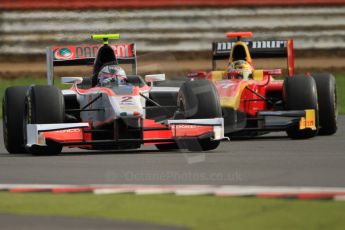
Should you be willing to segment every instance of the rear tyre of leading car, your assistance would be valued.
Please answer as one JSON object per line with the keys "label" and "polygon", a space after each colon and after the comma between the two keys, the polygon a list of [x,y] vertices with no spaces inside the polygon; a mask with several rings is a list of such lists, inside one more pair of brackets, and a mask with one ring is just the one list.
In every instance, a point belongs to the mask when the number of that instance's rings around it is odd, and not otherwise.
{"label": "rear tyre of leading car", "polygon": [[[60,90],[53,86],[43,85],[45,86],[32,86],[29,90],[25,102],[24,122],[23,126],[24,132],[24,140],[26,143],[26,130],[27,124],[42,124],[59,123],[63,123],[65,115],[64,106],[64,99],[62,94]],[[47,140],[47,146],[40,146],[34,145],[30,147],[26,147],[28,152],[34,155],[52,155],[59,154],[62,150],[62,145],[53,141]]]}
{"label": "rear tyre of leading car", "polygon": [[283,91],[285,106],[287,110],[298,110],[315,109],[315,118],[316,116],[315,122],[316,130],[308,129],[299,130],[299,125],[295,125],[288,128],[286,132],[287,132],[288,136],[294,139],[304,139],[313,137],[317,135],[319,123],[317,91],[316,87],[316,83],[312,77],[302,76],[294,76],[285,78]]}
{"label": "rear tyre of leading car", "polygon": [[24,115],[24,105],[25,97],[28,87],[26,86],[14,86],[6,89],[4,94],[3,101],[3,134],[5,147],[10,154],[26,153],[26,150],[24,146],[23,135],[22,123]]}

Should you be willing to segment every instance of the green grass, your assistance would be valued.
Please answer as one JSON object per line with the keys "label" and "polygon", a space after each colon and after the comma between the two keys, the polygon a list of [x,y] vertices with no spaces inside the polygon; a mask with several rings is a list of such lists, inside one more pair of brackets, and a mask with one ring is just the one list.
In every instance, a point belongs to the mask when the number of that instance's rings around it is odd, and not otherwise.
{"label": "green grass", "polygon": [[304,201],[276,199],[250,198],[235,198],[204,196],[178,197],[171,195],[145,195],[141,196],[131,195],[106,195],[78,194],[63,194],[59,195],[49,194],[20,194],[0,193],[0,212],[37,215],[51,215],[81,217],[104,218],[108,219],[136,221],[169,225],[189,227],[193,229],[312,229],[343,229],[345,222],[343,217],[345,210],[345,202],[325,201]]}
{"label": "green grass", "polygon": [[[46,84],[46,79],[36,78],[17,78],[13,79],[0,79],[0,95],[1,99],[0,104],[2,110],[2,102],[3,94],[6,88],[10,86],[21,85],[42,84]],[[336,76],[337,85],[338,99],[339,111],[341,114],[345,114],[345,75],[343,74],[339,74],[337,75]],[[61,88],[62,87],[66,88],[65,84],[64,87],[59,81],[57,85],[57,86]],[[1,118],[2,114],[2,112],[0,116]]]}

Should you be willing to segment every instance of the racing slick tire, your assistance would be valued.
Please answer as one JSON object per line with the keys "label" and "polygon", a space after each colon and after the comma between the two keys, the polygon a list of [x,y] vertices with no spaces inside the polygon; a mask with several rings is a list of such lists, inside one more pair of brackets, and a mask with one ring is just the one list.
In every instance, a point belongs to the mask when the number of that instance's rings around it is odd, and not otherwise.
{"label": "racing slick tire", "polygon": [[[193,80],[191,81],[186,81],[181,87],[179,91],[177,104],[179,109],[184,115],[185,118],[190,119],[202,119],[222,117],[222,113],[221,109],[220,102],[217,91],[213,83],[208,80]],[[219,140],[215,141],[210,138],[212,137],[207,137],[202,139],[197,139],[197,141],[190,141],[187,145],[187,149],[191,151],[206,151],[215,149],[219,146],[220,142]]]}
{"label": "racing slick tire", "polygon": [[[28,91],[25,101],[25,109],[24,116],[23,129],[26,130],[26,124],[40,124],[59,123],[63,123],[65,115],[64,103],[64,99],[62,94],[60,90],[54,86],[42,85],[38,85],[36,86],[32,86]],[[63,146],[53,141],[47,140],[47,146],[40,146],[34,145],[31,147],[26,147],[28,152],[34,155],[55,155],[61,153]],[[26,133],[24,130],[24,140],[26,143]]]}
{"label": "racing slick tire", "polygon": [[286,130],[288,136],[294,139],[304,139],[313,137],[317,135],[318,131],[319,122],[318,121],[318,104],[316,84],[312,77],[304,76],[294,76],[292,77],[286,77],[284,81],[283,92],[285,105],[287,110],[299,110],[314,109],[316,113],[315,116],[315,122],[316,130],[306,129],[300,130],[298,124],[290,127]]}
{"label": "racing slick tire", "polygon": [[26,86],[14,86],[6,89],[5,93],[4,93],[2,109],[3,109],[3,134],[5,147],[10,154],[26,153],[26,150],[24,146],[23,135],[22,123],[24,115],[24,105],[25,97],[28,87]]}
{"label": "racing slick tire", "polygon": [[316,83],[318,99],[319,113],[319,122],[320,128],[318,134],[321,135],[330,135],[334,134],[337,130],[338,125],[337,124],[338,111],[337,102],[336,82],[335,78],[332,74],[324,73],[313,73],[312,76]]}

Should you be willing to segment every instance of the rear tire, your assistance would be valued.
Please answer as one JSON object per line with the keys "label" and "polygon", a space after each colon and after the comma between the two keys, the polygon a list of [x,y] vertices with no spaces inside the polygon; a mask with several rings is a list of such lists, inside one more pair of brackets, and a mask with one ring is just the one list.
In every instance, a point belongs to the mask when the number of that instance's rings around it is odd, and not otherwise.
{"label": "rear tire", "polygon": [[338,125],[337,124],[338,111],[337,102],[336,82],[334,77],[332,74],[324,73],[318,74],[312,74],[312,78],[313,77],[316,83],[318,99],[319,111],[319,123],[320,127],[318,135],[330,135],[334,134],[337,130]]}
{"label": "rear tire", "polygon": [[318,106],[317,91],[315,82],[312,77],[302,76],[294,76],[285,78],[283,92],[285,104],[287,110],[299,110],[314,109],[316,113],[316,118],[315,122],[316,130],[308,129],[300,130],[298,124],[288,128],[286,132],[287,132],[288,136],[294,139],[304,139],[314,137],[318,132],[318,128],[319,124],[318,119]]}
{"label": "rear tire", "polygon": [[[64,99],[62,94],[60,90],[53,86],[32,86],[29,90],[28,94],[25,101],[24,131],[26,128],[26,124],[42,124],[59,123],[63,123],[65,115],[64,106]],[[34,155],[54,155],[59,154],[62,150],[62,145],[59,144],[53,141],[47,140],[47,146],[39,146],[35,145],[31,147],[26,148],[28,152]],[[23,139],[26,139],[25,135]]]}
{"label": "rear tire", "polygon": [[14,86],[6,89],[3,99],[3,135],[5,147],[10,154],[26,153],[26,150],[24,146],[23,135],[22,123],[24,115],[24,103],[26,94],[28,87],[26,86]]}
{"label": "rear tire", "polygon": [[[213,83],[208,80],[195,80],[193,81],[186,81],[181,87],[178,96],[178,107],[181,112],[183,112],[185,118],[190,119],[202,119],[222,117],[220,102],[217,91]],[[206,151],[215,149],[219,146],[220,142],[219,140],[212,140],[211,137],[206,137],[208,138],[198,139],[195,145],[195,141],[191,141],[187,148],[192,151]]]}

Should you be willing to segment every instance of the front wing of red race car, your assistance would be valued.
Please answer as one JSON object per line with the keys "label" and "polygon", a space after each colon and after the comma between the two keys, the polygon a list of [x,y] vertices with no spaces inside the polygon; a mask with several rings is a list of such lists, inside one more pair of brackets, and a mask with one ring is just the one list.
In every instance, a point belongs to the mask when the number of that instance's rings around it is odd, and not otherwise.
{"label": "front wing of red race car", "polygon": [[317,130],[317,120],[316,111],[313,109],[306,109],[308,110],[270,111],[266,111],[262,110],[257,112],[256,116],[251,117],[247,117],[245,113],[239,113],[232,111],[234,110],[225,111],[225,134],[229,136],[240,136],[244,135],[249,132],[264,132],[285,131],[292,127],[293,127],[299,130]]}
{"label": "front wing of red race car", "polygon": [[309,129],[316,130],[316,117],[314,109],[306,109],[308,110],[282,111],[259,111],[257,114],[258,119],[261,121],[258,125],[258,130],[269,131],[278,131],[285,130],[292,126],[297,126],[299,130]]}
{"label": "front wing of red race car", "polygon": [[110,144],[133,143],[141,144],[174,143],[180,140],[194,138],[198,139],[209,138],[215,141],[225,139],[224,134],[224,122],[223,118],[215,118],[211,119],[194,119],[168,120],[164,123],[157,123],[153,120],[146,119],[142,119],[142,134],[141,138],[125,139],[118,138],[102,140],[92,140],[92,134],[93,130],[90,124],[86,122],[82,123],[41,124],[27,124],[27,139],[26,146],[29,147],[36,145],[41,146],[46,146],[47,139],[48,140],[56,142],[64,146],[89,148],[91,149],[93,144]]}

